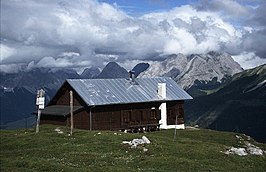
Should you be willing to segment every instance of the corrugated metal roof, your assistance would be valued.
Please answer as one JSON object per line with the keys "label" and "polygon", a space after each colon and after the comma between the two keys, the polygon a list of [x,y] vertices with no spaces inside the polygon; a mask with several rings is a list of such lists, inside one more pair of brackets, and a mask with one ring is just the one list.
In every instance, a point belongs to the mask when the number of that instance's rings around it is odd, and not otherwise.
{"label": "corrugated metal roof", "polygon": [[[116,104],[137,103],[146,102],[161,101],[184,100],[192,99],[192,97],[187,93],[180,87],[179,87],[175,81],[168,77],[158,77],[154,78],[136,78],[134,84],[128,79],[68,79],[67,82],[72,86],[85,102],[89,105],[99,105]],[[158,83],[166,83],[166,99],[163,100],[158,94],[157,91],[158,87]]]}

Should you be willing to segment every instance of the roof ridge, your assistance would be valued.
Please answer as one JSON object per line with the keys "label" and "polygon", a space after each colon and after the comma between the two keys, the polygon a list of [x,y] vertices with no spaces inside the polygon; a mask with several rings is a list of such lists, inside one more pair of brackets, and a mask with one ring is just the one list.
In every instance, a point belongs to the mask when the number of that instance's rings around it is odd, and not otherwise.
{"label": "roof ridge", "polygon": [[[89,79],[83,78],[74,78],[76,79],[71,78],[70,79],[66,79],[67,81],[72,80],[128,80],[131,78],[87,78]],[[149,77],[135,78],[136,79],[149,79],[164,78],[168,78],[173,79],[170,77],[166,77],[157,76],[153,77]]]}

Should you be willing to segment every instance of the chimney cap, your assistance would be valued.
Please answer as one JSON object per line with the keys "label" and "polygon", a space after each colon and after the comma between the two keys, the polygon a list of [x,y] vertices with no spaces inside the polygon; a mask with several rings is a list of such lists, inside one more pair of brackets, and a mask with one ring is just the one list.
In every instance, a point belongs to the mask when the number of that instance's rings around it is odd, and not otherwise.
{"label": "chimney cap", "polygon": [[135,83],[135,71],[131,70],[129,72],[129,78],[130,76],[129,80],[130,79],[132,83]]}
{"label": "chimney cap", "polygon": [[134,70],[130,70],[129,73],[131,74],[135,74],[135,71]]}

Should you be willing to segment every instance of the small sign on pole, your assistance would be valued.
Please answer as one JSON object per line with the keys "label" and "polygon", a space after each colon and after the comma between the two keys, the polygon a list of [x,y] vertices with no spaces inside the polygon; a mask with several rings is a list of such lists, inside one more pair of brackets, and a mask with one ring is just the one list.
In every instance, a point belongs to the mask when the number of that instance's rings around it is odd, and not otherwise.
{"label": "small sign on pole", "polygon": [[41,109],[44,109],[45,101],[45,92],[42,88],[41,90],[37,90],[36,102],[38,114],[37,118],[36,129],[36,133],[40,132],[39,131],[39,127],[41,114]]}
{"label": "small sign on pole", "polygon": [[39,97],[38,100],[39,105],[39,109],[44,109],[45,99],[45,97]]}

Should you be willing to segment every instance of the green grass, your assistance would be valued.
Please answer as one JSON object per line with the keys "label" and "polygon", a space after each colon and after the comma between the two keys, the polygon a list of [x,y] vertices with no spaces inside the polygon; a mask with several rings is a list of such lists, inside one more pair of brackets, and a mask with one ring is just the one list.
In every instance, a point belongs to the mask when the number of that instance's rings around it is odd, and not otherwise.
{"label": "green grass", "polygon": [[[59,126],[47,125],[42,125],[40,129],[40,133],[36,134],[33,129],[27,131],[23,130],[1,130],[1,154],[0,158],[1,172],[8,171],[106,171],[182,171],[265,171],[266,167],[266,155],[261,156],[249,155],[243,157],[236,155],[226,155],[220,151],[226,151],[226,147],[233,146],[242,146],[235,137],[235,133],[213,131],[204,129],[196,130],[178,130],[176,140],[173,140],[174,130],[164,130],[156,132],[134,134],[111,131],[101,131],[101,134],[96,134],[100,131],[94,131],[76,130],[73,136],[68,136],[67,132],[68,128],[60,127],[65,133],[59,134],[53,130]],[[127,145],[121,143],[125,140],[131,140],[135,138],[141,138],[144,134],[151,142],[151,144],[132,149]],[[264,150],[266,150],[266,145],[250,141]],[[143,147],[148,148],[147,152],[143,152]]]}

